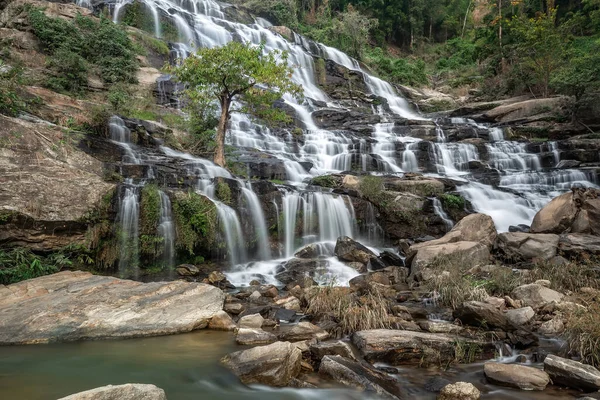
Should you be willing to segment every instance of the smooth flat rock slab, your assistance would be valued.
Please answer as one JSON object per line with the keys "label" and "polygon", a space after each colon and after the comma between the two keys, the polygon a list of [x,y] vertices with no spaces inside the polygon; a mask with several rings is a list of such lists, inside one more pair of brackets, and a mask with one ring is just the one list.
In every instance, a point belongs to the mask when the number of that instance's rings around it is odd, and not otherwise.
{"label": "smooth flat rock slab", "polygon": [[101,387],[78,393],[59,399],[57,400],[165,400],[167,399],[164,391],[154,385],[148,384],[125,384],[116,386],[110,385]]}
{"label": "smooth flat rock slab", "polygon": [[186,332],[207,327],[210,319],[222,309],[225,296],[221,290],[210,285],[180,281],[144,283],[104,276],[97,276],[87,272],[75,271],[67,271],[29,280],[6,286],[0,285],[0,345],[32,344],[93,339],[107,339],[165,335]]}

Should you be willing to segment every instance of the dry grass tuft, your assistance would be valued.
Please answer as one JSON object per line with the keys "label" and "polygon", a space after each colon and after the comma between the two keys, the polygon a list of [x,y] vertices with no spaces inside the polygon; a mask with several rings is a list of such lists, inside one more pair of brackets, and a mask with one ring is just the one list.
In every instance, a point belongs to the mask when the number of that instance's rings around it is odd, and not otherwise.
{"label": "dry grass tuft", "polygon": [[343,334],[349,334],[357,331],[373,329],[385,329],[390,328],[390,315],[388,301],[376,290],[370,290],[367,294],[360,296],[349,292],[349,288],[335,287],[315,287],[308,293],[308,306],[306,310],[306,314],[316,315],[325,314],[331,316],[338,322]]}
{"label": "dry grass tuft", "polygon": [[568,344],[571,352],[580,356],[583,362],[594,366],[600,369],[600,325],[598,322],[598,315],[600,315],[600,295],[588,295],[581,296],[579,300],[586,305],[587,310],[577,310],[567,315],[565,327],[564,337]]}

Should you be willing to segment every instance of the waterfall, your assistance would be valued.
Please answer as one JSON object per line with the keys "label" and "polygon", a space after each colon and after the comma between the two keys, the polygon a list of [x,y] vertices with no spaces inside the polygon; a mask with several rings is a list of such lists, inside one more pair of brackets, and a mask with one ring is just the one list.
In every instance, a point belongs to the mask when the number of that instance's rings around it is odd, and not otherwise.
{"label": "waterfall", "polygon": [[433,203],[433,206],[435,214],[440,217],[446,226],[448,231],[454,226],[454,224],[442,207],[441,201],[436,197],[435,197],[431,199]]}
{"label": "waterfall", "polygon": [[163,238],[163,254],[166,266],[171,268],[174,264],[175,252],[175,230],[172,215],[172,211],[171,202],[167,194],[162,191],[159,191],[161,204],[160,205],[160,214],[158,230],[159,237]]}
{"label": "waterfall", "polygon": [[235,265],[246,262],[247,261],[246,246],[240,221],[234,209],[218,201],[213,200],[216,206],[219,219],[219,223],[224,232],[226,240],[227,253],[229,257],[230,264]]}
{"label": "waterfall", "polygon": [[141,160],[131,143],[131,131],[126,126],[123,120],[117,116],[111,116],[108,123],[109,131],[112,140],[124,150],[124,154],[122,160],[123,163],[134,164],[141,164]]}
{"label": "waterfall", "polygon": [[356,230],[354,214],[354,209],[351,202],[344,196],[335,196],[327,193],[313,192],[303,193],[291,192],[284,195],[283,200],[284,228],[285,251],[286,257],[291,257],[297,249],[296,243],[297,237],[296,232],[298,219],[302,217],[302,245],[318,242],[335,241],[341,236],[353,237]]}
{"label": "waterfall", "polygon": [[268,233],[264,215],[261,204],[257,196],[253,190],[251,184],[247,181],[246,187],[242,188],[242,194],[244,197],[248,207],[248,209],[251,214],[258,250],[258,255],[261,260],[267,260],[271,258]]}
{"label": "waterfall", "polygon": [[131,179],[127,179],[125,183],[125,189],[120,201],[119,211],[117,219],[119,222],[120,236],[119,245],[120,243],[119,256],[119,276],[126,277],[132,270],[134,273],[134,277],[137,278],[137,272],[139,248],[139,194]]}

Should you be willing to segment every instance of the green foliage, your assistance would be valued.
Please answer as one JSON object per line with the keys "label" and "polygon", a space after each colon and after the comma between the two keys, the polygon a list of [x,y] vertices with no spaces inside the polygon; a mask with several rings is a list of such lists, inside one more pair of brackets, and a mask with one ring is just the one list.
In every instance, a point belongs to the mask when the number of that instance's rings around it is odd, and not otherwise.
{"label": "green foliage", "polygon": [[70,266],[72,262],[62,254],[52,254],[47,257],[43,257],[35,254],[29,250],[24,248],[17,248],[13,249],[0,249],[0,284],[9,284],[50,274],[60,271],[61,268]]}
{"label": "green foliage", "polygon": [[140,234],[155,234],[159,225],[161,201],[157,184],[148,184],[143,187],[141,191],[140,206]]}
{"label": "green foliage", "polygon": [[338,186],[336,180],[330,175],[323,175],[325,176],[320,176],[314,177],[311,181],[311,185],[322,186],[320,187],[330,188],[334,188]]}
{"label": "green foliage", "polygon": [[573,41],[571,46],[567,51],[566,57],[569,61],[553,74],[550,84],[553,89],[560,93],[575,96],[579,98],[585,93],[600,89],[600,38],[587,37],[589,38],[579,38]]}
{"label": "green foliage", "polygon": [[220,179],[218,179],[216,183],[216,197],[222,202],[227,205],[232,205],[232,195],[230,186],[224,180]]}
{"label": "green foliage", "polygon": [[445,209],[457,209],[459,210],[464,209],[465,205],[465,201],[463,197],[458,195],[448,194],[444,194],[440,196],[439,197],[439,198],[442,204]]}
{"label": "green foliage", "polygon": [[167,43],[165,41],[155,38],[149,34],[142,32],[132,32],[132,35],[136,41],[146,49],[154,52],[160,55],[168,56],[169,50]]}
{"label": "green foliage", "polygon": [[417,59],[397,58],[386,54],[382,48],[376,47],[366,52],[365,62],[370,66],[384,79],[397,84],[410,85],[417,86],[426,84],[428,80],[425,67],[425,63],[421,60]]}
{"label": "green foliage", "polygon": [[518,61],[518,71],[524,76],[530,76],[530,85],[536,87],[546,97],[549,93],[551,76],[564,64],[565,46],[565,41],[555,23],[556,10],[552,10],[547,14],[541,14],[535,18],[515,17],[510,24],[511,32],[516,43],[513,47]]}
{"label": "green foliage", "polygon": [[130,26],[152,33],[154,32],[154,28],[153,17],[150,10],[144,3],[137,1],[133,1],[132,3],[126,4],[123,8],[121,20],[122,24]]}
{"label": "green foliage", "polygon": [[5,64],[0,59],[0,114],[15,116],[26,107],[26,103],[19,94],[19,87],[21,83],[22,75],[22,69],[17,67],[11,67]]}
{"label": "green foliage", "polygon": [[52,76],[48,78],[46,83],[49,88],[58,92],[64,92],[76,94],[80,94],[85,91],[87,84],[88,66],[86,61],[78,54],[63,47],[55,51],[48,61],[47,66],[52,70]]}
{"label": "green foliage", "polygon": [[359,185],[359,191],[363,197],[373,202],[377,202],[381,197],[384,189],[383,178],[376,176],[366,176],[361,178]]}
{"label": "green foliage", "polygon": [[216,241],[217,219],[217,211],[215,205],[207,198],[194,192],[190,192],[174,200],[173,205],[173,212],[176,224],[177,238],[176,245],[179,250],[185,251],[190,255],[196,255],[199,248],[209,251]]}
{"label": "green foliage", "polygon": [[136,71],[138,67],[134,45],[124,30],[102,16],[99,21],[93,18],[79,15],[71,21],[60,18],[47,17],[41,9],[29,9],[28,16],[34,33],[50,56],[48,66],[52,72],[51,77],[48,81],[48,86],[54,90],[79,94],[87,83],[88,70],[95,70],[106,83],[125,82],[134,83]]}
{"label": "green foliage", "polygon": [[255,13],[263,16],[270,20],[277,25],[290,27],[292,29],[296,27],[298,23],[297,15],[296,0],[249,0],[244,2],[244,5],[249,8]]}
{"label": "green foliage", "polygon": [[[281,98],[284,93],[290,93],[296,96],[300,96],[302,88],[291,81],[292,70],[287,64],[287,52],[274,51],[264,54],[264,45],[256,46],[232,41],[222,47],[199,49],[196,54],[185,59],[180,66],[171,69],[174,75],[187,86],[186,95],[193,111],[202,110],[210,110],[214,102],[218,102],[221,113],[220,123],[217,130],[215,161],[219,166],[225,166],[224,144],[226,125],[231,112],[241,112],[274,124],[290,121],[290,117],[282,110],[273,106],[274,102]],[[234,100],[239,100],[242,105],[240,109],[231,110],[231,105]]]}
{"label": "green foliage", "polygon": [[115,112],[120,113],[130,108],[132,99],[127,87],[123,84],[118,83],[111,86],[108,93],[108,100],[112,108]]}

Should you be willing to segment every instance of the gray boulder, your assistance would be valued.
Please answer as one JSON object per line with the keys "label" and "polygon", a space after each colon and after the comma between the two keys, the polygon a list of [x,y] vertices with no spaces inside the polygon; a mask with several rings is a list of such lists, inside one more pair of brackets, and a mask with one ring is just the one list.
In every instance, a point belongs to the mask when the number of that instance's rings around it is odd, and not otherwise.
{"label": "gray boulder", "polygon": [[167,400],[164,390],[150,384],[125,384],[116,386],[110,385],[101,387],[78,393],[64,397],[57,400]]}
{"label": "gray boulder", "polygon": [[511,326],[505,315],[497,308],[488,303],[476,301],[466,301],[453,312],[453,317],[459,319],[462,323],[475,326],[480,326],[484,325],[490,328],[496,328],[507,329]]}
{"label": "gray boulder", "polygon": [[592,366],[568,359],[562,358],[555,355],[548,355],[544,361],[544,370],[550,377],[554,384],[566,386],[571,388],[589,391],[596,391],[600,390],[600,371]]}
{"label": "gray boulder", "polygon": [[524,390],[544,390],[550,381],[550,378],[547,373],[541,370],[534,368],[516,364],[507,364],[501,363],[489,362],[484,364],[484,373],[489,382],[498,385],[512,387]]}
{"label": "gray boulder", "polygon": [[97,276],[81,271],[67,271],[25,281],[8,286],[0,286],[0,344],[5,345],[44,343],[65,341],[109,339],[164,335],[186,332],[207,327],[210,320],[222,309],[225,295],[219,288],[204,284],[179,281],[142,283],[105,276]]}
{"label": "gray boulder", "polygon": [[524,306],[529,306],[536,310],[540,309],[547,304],[554,302],[559,303],[564,297],[564,295],[556,291],[536,283],[519,286],[513,290],[511,297],[516,300],[520,300]]}
{"label": "gray boulder", "polygon": [[301,352],[294,344],[287,342],[278,342],[265,346],[261,346],[229,354],[221,360],[224,365],[240,378],[241,381],[246,384],[256,383],[279,387],[286,386],[300,373],[302,356]]}
{"label": "gray boulder", "polygon": [[464,382],[458,382],[453,384],[447,385],[441,390],[439,396],[438,394],[437,400],[478,400],[480,397],[480,392],[473,384]]}
{"label": "gray boulder", "polygon": [[559,236],[554,234],[537,234],[518,232],[505,232],[498,235],[495,247],[502,253],[504,258],[515,261],[549,260],[556,256],[559,240]]}

